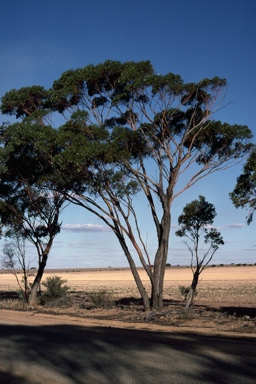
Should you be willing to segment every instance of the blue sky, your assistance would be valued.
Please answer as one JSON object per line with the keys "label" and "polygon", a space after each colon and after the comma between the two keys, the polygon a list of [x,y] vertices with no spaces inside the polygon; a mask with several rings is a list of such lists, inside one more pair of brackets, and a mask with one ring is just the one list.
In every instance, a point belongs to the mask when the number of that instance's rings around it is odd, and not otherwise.
{"label": "blue sky", "polygon": [[[158,73],[174,72],[181,75],[184,81],[198,81],[205,77],[219,76],[227,78],[229,86],[223,108],[215,118],[227,122],[248,125],[255,134],[256,114],[256,2],[252,0],[92,0],[9,0],[0,2],[0,98],[10,89],[37,84],[49,87],[64,71],[102,62],[108,59],[124,61],[150,60]],[[215,226],[221,231],[226,244],[216,254],[213,263],[255,263],[256,242],[255,229],[255,222],[246,227],[246,210],[235,209],[227,195],[231,192],[242,168],[241,164],[231,169],[208,177],[178,198],[174,204],[172,214],[172,230],[168,262],[172,264],[189,264],[189,253],[180,239],[174,236],[177,224],[177,219],[185,204],[203,194],[207,200],[215,205],[218,214],[215,220]],[[127,266],[126,260],[113,234],[95,217],[76,207],[69,206],[63,215],[63,229],[56,239],[49,260],[48,267],[53,268],[104,267]],[[153,228],[146,225],[145,211],[139,210],[141,197],[137,196],[138,213],[142,222],[143,233],[149,239],[153,239]],[[1,122],[11,120],[6,116],[0,116]],[[153,250],[154,244],[148,239],[148,246]]]}

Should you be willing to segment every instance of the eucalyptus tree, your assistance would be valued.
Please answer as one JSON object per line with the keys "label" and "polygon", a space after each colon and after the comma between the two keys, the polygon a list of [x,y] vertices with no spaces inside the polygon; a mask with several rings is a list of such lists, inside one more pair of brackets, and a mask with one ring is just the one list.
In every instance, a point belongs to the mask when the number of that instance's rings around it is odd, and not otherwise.
{"label": "eucalyptus tree", "polygon": [[55,236],[59,233],[61,226],[59,218],[61,213],[64,208],[65,198],[60,193],[42,188],[42,184],[48,174],[52,174],[52,170],[49,162],[49,158],[54,155],[56,148],[54,144],[56,136],[56,131],[51,128],[35,121],[25,119],[24,121],[2,127],[0,138],[1,142],[0,153],[0,212],[1,222],[4,228],[6,237],[12,239],[14,235],[27,240],[35,246],[38,258],[38,269],[29,294],[28,299],[29,305],[35,305],[37,294],[47,261]]}
{"label": "eucalyptus tree", "polygon": [[[96,66],[90,65],[80,69],[67,71],[53,84],[50,101],[52,110],[61,113],[68,121],[59,130],[59,140],[64,151],[55,158],[55,163],[63,177],[61,182],[69,184],[70,189],[66,197],[71,201],[94,213],[113,229],[127,258],[144,303],[145,309],[162,307],[164,277],[169,245],[169,239],[171,224],[171,206],[176,197],[192,186],[199,180],[216,171],[227,169],[235,163],[250,149],[251,131],[247,126],[232,125],[211,119],[223,100],[226,90],[226,80],[218,77],[204,79],[197,83],[184,83],[180,76],[170,73],[164,75],[156,74],[150,62],[127,62],[107,61]],[[144,208],[150,211],[157,238],[154,255],[148,251],[134,203],[133,195],[140,191],[147,203]],[[147,274],[151,284],[151,296],[145,291],[137,269],[130,243],[138,256],[140,261]]]}
{"label": "eucalyptus tree", "polygon": [[[60,192],[70,201],[97,215],[113,230],[127,259],[146,309],[162,307],[165,268],[168,253],[171,222],[171,208],[175,198],[192,186],[199,180],[213,172],[226,169],[234,164],[249,150],[252,134],[248,127],[239,125],[232,125],[211,119],[223,100],[226,90],[226,80],[218,77],[203,80],[197,83],[184,83],[180,76],[170,73],[165,75],[157,74],[149,61],[135,63],[131,62],[106,61],[105,63],[68,71],[55,81],[46,98],[36,104],[33,114],[47,118],[50,110],[53,114],[60,113],[66,121],[58,130],[58,152],[49,161],[54,170],[48,180],[48,185]],[[148,249],[145,237],[141,230],[140,218],[137,214],[134,196],[138,193],[152,219],[156,235],[155,249],[152,254]],[[151,293],[146,292],[139,274],[134,256],[135,250],[151,284]],[[30,110],[24,116],[29,116]]]}
{"label": "eucalyptus tree", "polygon": [[[193,276],[192,282],[186,299],[186,308],[189,308],[193,303],[194,297],[199,280],[199,276],[212,260],[213,256],[218,249],[220,245],[224,245],[223,239],[220,233],[216,229],[211,227],[213,223],[216,213],[214,205],[206,201],[205,197],[200,195],[198,200],[194,200],[185,206],[182,213],[178,218],[178,222],[181,228],[176,233],[177,236],[186,238],[185,243],[186,244],[191,256],[191,262],[190,264]],[[200,241],[202,238],[207,248],[200,251]]]}
{"label": "eucalyptus tree", "polygon": [[253,219],[253,215],[256,208],[256,151],[255,148],[249,157],[243,169],[243,173],[237,178],[237,182],[235,187],[233,191],[230,195],[231,199],[236,208],[242,207],[241,208],[247,207],[249,211],[247,218],[247,224],[251,223]]}

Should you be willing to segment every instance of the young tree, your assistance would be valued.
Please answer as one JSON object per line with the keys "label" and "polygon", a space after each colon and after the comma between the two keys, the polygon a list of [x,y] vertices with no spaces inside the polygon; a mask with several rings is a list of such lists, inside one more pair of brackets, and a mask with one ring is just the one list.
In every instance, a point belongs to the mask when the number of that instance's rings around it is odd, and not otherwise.
{"label": "young tree", "polygon": [[[186,304],[186,308],[189,308],[193,303],[194,298],[200,275],[208,265],[212,259],[219,246],[225,244],[221,235],[216,229],[208,227],[213,224],[214,218],[216,214],[215,208],[213,204],[207,202],[204,197],[200,195],[198,199],[193,201],[185,206],[181,215],[179,216],[178,221],[180,228],[176,233],[176,236],[188,238],[185,242],[191,255],[191,268],[193,275],[192,282],[187,297]],[[199,246],[203,236],[204,243],[207,245],[207,249],[200,252]]]}
{"label": "young tree", "polygon": [[[212,121],[212,115],[216,112],[226,90],[226,80],[218,78],[204,79],[198,83],[184,83],[180,76],[170,73],[163,75],[156,74],[150,62],[128,62],[106,61],[105,63],[65,72],[53,85],[49,98],[45,104],[45,111],[60,112],[67,121],[58,131],[58,136],[60,152],[50,161],[54,169],[54,178],[49,182],[70,201],[81,206],[100,217],[114,232],[126,256],[144,303],[145,309],[162,307],[164,276],[169,244],[169,238],[171,223],[171,206],[176,197],[205,176],[217,170],[226,169],[236,162],[248,151],[252,134],[248,127]],[[152,256],[148,251],[134,203],[134,194],[139,191],[150,211],[157,238],[155,251]],[[134,249],[147,274],[151,284],[151,295],[147,293],[140,278],[133,255]]]}
{"label": "young tree", "polygon": [[247,218],[247,224],[249,225],[252,221],[254,212],[256,208],[256,149],[251,154],[244,166],[243,173],[237,178],[237,182],[235,187],[232,193],[230,193],[230,197],[236,208],[243,207],[241,208],[248,207],[249,211],[249,214]]}
{"label": "young tree", "polygon": [[20,238],[25,239],[32,243],[36,248],[38,259],[38,270],[32,285],[29,295],[28,301],[30,305],[35,305],[37,294],[47,261],[55,237],[60,231],[61,225],[59,218],[64,206],[65,199],[60,193],[42,188],[41,184],[48,173],[52,173],[48,160],[53,154],[54,131],[49,127],[42,126],[41,124],[34,124],[27,122],[18,123],[8,126],[2,127],[1,137],[0,158],[1,165],[0,172],[0,211],[1,223],[5,228],[7,236],[14,233]]}
{"label": "young tree", "polygon": [[[13,231],[9,233],[8,240],[4,245],[3,252],[4,256],[2,260],[2,264],[3,268],[8,270],[14,275],[21,293],[24,301],[27,303],[29,302],[29,296],[30,288],[28,279],[29,263],[26,259],[26,255],[25,238],[21,237],[19,233]],[[18,274],[18,269],[22,269],[22,281],[20,281]]]}

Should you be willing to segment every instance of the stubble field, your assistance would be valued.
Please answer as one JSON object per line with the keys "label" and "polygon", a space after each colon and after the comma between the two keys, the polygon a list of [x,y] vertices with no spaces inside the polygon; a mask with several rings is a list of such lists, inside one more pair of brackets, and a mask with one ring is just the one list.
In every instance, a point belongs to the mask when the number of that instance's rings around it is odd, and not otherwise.
{"label": "stubble field", "polygon": [[[115,327],[141,328],[146,329],[168,331],[172,330],[179,331],[192,331],[210,334],[233,333],[256,335],[256,266],[226,266],[222,267],[210,267],[202,273],[194,306],[188,312],[184,310],[184,299],[180,292],[179,286],[190,286],[192,275],[190,268],[176,267],[167,268],[165,277],[164,296],[164,309],[156,314],[147,321],[146,320],[133,277],[129,269],[97,269],[47,270],[44,278],[57,275],[67,280],[67,284],[71,289],[72,304],[66,307],[56,306],[37,307],[32,310],[22,307],[6,293],[18,289],[13,275],[2,271],[0,275],[0,290],[2,294],[0,304],[0,312],[8,310],[10,317],[15,316],[13,309],[33,314],[33,318],[43,316],[45,321],[53,316],[61,322],[77,321],[87,324],[109,325]],[[107,298],[107,302],[101,302],[98,307],[89,305],[86,298],[97,296]],[[150,284],[144,271],[140,269],[140,275],[146,289],[150,292]],[[26,320],[33,321],[31,317]],[[31,271],[31,275],[35,272]]]}

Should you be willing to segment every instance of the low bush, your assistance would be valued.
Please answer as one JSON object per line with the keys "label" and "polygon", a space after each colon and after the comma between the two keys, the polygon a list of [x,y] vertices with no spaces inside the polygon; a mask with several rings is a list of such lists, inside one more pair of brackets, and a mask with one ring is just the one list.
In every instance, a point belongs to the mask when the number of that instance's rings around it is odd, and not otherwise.
{"label": "low bush", "polygon": [[112,294],[106,291],[106,290],[102,290],[98,292],[93,292],[88,294],[88,296],[93,304],[96,306],[94,307],[102,307],[107,308],[115,306],[115,301],[113,298]]}
{"label": "low bush", "polygon": [[58,276],[53,276],[51,277],[47,277],[45,281],[41,283],[46,289],[42,294],[40,300],[41,298],[41,304],[44,304],[50,301],[66,297],[70,289],[67,285],[64,285],[67,281]]}

